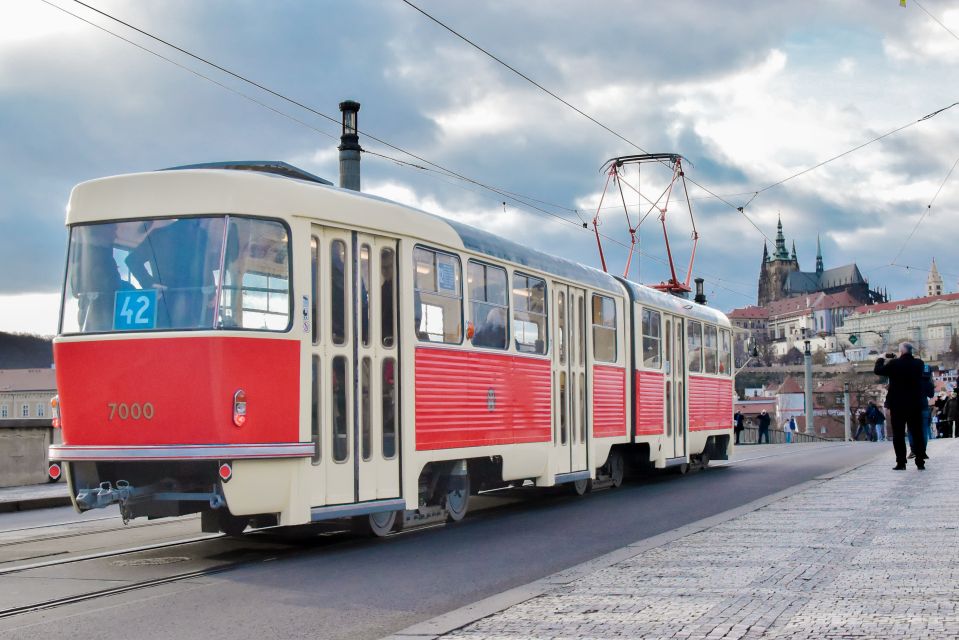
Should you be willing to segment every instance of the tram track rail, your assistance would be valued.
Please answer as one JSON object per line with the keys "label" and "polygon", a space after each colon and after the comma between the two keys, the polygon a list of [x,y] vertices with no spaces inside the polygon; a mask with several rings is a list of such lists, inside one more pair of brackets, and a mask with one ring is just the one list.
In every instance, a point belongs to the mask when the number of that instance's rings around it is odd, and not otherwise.
{"label": "tram track rail", "polygon": [[[182,571],[154,578],[132,579],[126,584],[110,584],[82,592],[47,598],[36,598],[34,602],[18,604],[0,609],[0,620],[141,590],[220,574],[306,553],[310,555],[344,544],[366,544],[363,540],[346,534],[347,528],[332,528],[309,538],[315,541],[309,548],[295,542],[299,538],[287,539],[270,529],[260,530],[239,538],[210,533],[180,539],[48,560],[0,569],[0,579],[42,569],[112,559],[116,560],[149,552],[183,549],[191,545],[221,541],[234,541],[238,546],[231,552],[240,557],[218,565]],[[504,503],[474,510],[467,516],[469,520],[523,507],[517,501],[509,500]],[[789,455],[788,451],[775,451],[740,460],[716,462],[710,465],[720,468]],[[424,525],[408,527],[391,534],[388,538],[403,536],[446,526],[442,523],[429,523]],[[229,547],[214,548],[213,553],[203,552],[196,555],[196,560],[202,562],[219,555],[230,553]],[[536,500],[536,492],[520,493],[507,489],[489,492],[493,494],[522,495]],[[161,564],[169,558],[148,558],[143,558],[143,564]],[[551,493],[559,499],[565,494]],[[327,542],[319,542],[324,537]]]}
{"label": "tram track rail", "polygon": [[[189,520],[198,520],[198,517],[187,517],[174,521],[155,521],[129,524],[124,527],[108,528],[101,528],[82,531],[71,531],[58,534],[5,541],[0,541],[0,549],[21,545],[80,537],[106,534],[112,531],[123,531],[131,529],[140,529],[148,527],[166,527]],[[98,522],[119,522],[119,516],[111,516],[83,521],[72,521],[68,523],[57,523],[0,531],[0,538],[8,534],[13,534],[50,529],[63,528],[83,524]],[[0,564],[5,564],[1,560]]]}

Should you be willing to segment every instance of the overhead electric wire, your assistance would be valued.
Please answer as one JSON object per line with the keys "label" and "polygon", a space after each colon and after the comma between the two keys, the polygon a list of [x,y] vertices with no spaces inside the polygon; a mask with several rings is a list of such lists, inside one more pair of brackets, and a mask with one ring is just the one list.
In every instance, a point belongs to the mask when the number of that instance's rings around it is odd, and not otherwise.
{"label": "overhead electric wire", "polygon": [[959,105],[959,100],[949,105],[945,106],[918,119],[896,128],[859,145],[793,174],[776,182],[758,190],[750,202],[757,196],[762,193],[821,167],[872,144],[897,133],[936,116],[945,111]]}
{"label": "overhead electric wire", "polygon": [[[577,209],[572,209],[494,187],[468,177],[392,144],[368,132],[357,129],[357,133],[361,134],[374,141],[428,165],[424,166],[366,149],[365,153],[417,169],[435,172],[440,175],[452,177],[477,186],[512,200],[520,205],[574,226],[579,229],[585,229],[579,223],[532,204],[528,200],[574,212],[584,222]],[[198,61],[280,99],[339,125],[339,120],[307,105],[185,49],[80,0],[71,1]],[[40,1],[139,49],[192,74],[303,126],[334,140],[335,136],[259,100],[146,47],[64,8],[48,0]],[[604,234],[599,235],[627,250],[630,246]],[[666,264],[664,260],[640,250],[640,254]],[[733,293],[745,296],[742,292],[716,285]]]}
{"label": "overhead electric wire", "polygon": [[121,40],[139,49],[213,84],[294,122],[310,129],[335,141],[337,137],[308,123],[227,85],[146,47],[91,21],[48,0],[39,0],[42,2],[81,21]]}
{"label": "overhead electric wire", "polygon": [[[79,0],[71,0],[82,6],[196,60],[307,111],[337,124],[339,120],[331,116],[222,66],[121,19]],[[335,140],[335,136],[322,131],[300,120],[179,63],[65,9],[47,0],[41,1],[122,40],[232,92],[267,108],[276,113],[323,134]],[[518,202],[525,201],[536,201],[535,198],[507,191],[475,180],[383,140],[367,131],[357,129],[357,132],[376,142],[413,158],[443,173],[476,185]],[[541,201],[545,204],[574,212],[582,220],[577,210]],[[380,154],[374,154],[396,161],[398,159]],[[419,168],[427,169],[410,163],[404,163]],[[556,214],[544,211],[551,216]]]}
{"label": "overhead electric wire", "polygon": [[921,224],[931,211],[932,206],[959,163],[959,158],[957,158],[927,206],[922,215],[916,223],[908,237],[905,240],[896,255],[890,263],[891,265],[895,265],[897,260],[901,255]]}
{"label": "overhead electric wire", "polygon": [[[616,131],[580,109],[549,89],[468,38],[408,0],[401,0],[406,4],[436,24],[482,53],[577,113],[626,143],[644,153],[649,153],[645,148]],[[738,207],[702,184],[688,177],[687,180],[715,198],[737,211],[767,240],[772,241],[762,230],[745,212],[743,207]],[[660,161],[664,166],[666,162]]]}
{"label": "overhead electric wire", "polygon": [[959,40],[959,35],[958,35],[950,29],[940,20],[935,16],[923,7],[917,0],[913,0],[913,3],[917,6],[941,27],[956,39]]}

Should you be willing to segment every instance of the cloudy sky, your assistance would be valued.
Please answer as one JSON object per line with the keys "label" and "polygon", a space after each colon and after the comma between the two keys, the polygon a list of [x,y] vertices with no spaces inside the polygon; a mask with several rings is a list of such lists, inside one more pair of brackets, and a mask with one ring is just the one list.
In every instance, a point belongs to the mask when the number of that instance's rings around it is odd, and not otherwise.
{"label": "cloudy sky", "polygon": [[[476,50],[401,1],[90,0],[86,3],[337,119],[337,103],[348,98],[361,102],[360,130],[453,171],[516,196],[512,199],[459,180],[367,154],[363,159],[363,190],[470,223],[538,248],[598,266],[595,239],[579,222],[595,215],[606,178],[600,168],[609,157],[646,151],[679,153],[688,160],[689,187],[690,201],[701,238],[693,274],[706,278],[709,302],[725,311],[754,302],[763,241],[775,237],[777,215],[781,214],[788,242],[795,240],[802,269],[814,269],[816,238],[820,234],[827,268],[856,261],[872,284],[887,287],[896,298],[922,294],[930,261],[935,257],[950,292],[958,287],[959,169],[946,180],[959,155],[959,106],[917,123],[922,117],[959,101],[959,8],[941,0],[874,0],[765,2],[653,1],[579,3],[571,0],[469,3],[416,0],[417,5],[621,136],[617,137]],[[54,333],[65,250],[64,208],[73,184],[96,177],[201,162],[242,159],[283,160],[336,181],[338,125],[227,76],[70,0],[5,0],[0,12],[0,330]],[[642,254],[629,275],[647,284],[667,277],[661,231],[654,214],[639,228]],[[625,175],[631,215],[643,214],[632,187],[655,201],[667,180],[665,170],[649,167]],[[682,198],[671,201],[667,217],[677,262],[685,266],[690,250],[689,212]],[[618,242],[629,242],[618,192],[601,209],[602,231]],[[900,127],[901,131],[777,186],[771,185]],[[611,271],[622,272],[626,254],[622,246],[605,241]],[[364,136],[360,142],[368,151],[413,160]],[[165,57],[168,62],[54,7],[58,6]],[[208,76],[232,92],[182,68]]]}

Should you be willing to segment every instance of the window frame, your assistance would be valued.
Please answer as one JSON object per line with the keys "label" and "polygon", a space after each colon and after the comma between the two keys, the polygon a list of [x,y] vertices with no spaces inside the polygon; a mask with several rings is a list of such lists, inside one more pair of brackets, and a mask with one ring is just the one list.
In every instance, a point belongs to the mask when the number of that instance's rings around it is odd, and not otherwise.
{"label": "window frame", "polygon": [[[520,321],[515,317],[515,313],[530,313],[543,316],[543,339],[544,347],[542,352],[521,350],[512,329],[509,335],[511,346],[510,350],[525,356],[534,356],[549,357],[551,345],[549,324],[550,318],[549,308],[550,304],[550,293],[549,284],[546,278],[533,275],[526,272],[513,269],[510,283],[510,297],[515,296],[517,278],[525,278],[527,284],[525,288],[530,289],[529,283],[530,279],[542,282],[544,287],[543,306],[543,314],[537,314],[526,309],[520,312],[514,301],[512,307],[512,320],[516,322]],[[530,322],[526,319],[521,322]]]}
{"label": "window frame", "polygon": [[[719,355],[720,345],[719,328],[714,324],[703,323],[702,350],[703,364],[703,373],[710,375],[719,375]],[[713,362],[714,366],[712,370],[707,370],[708,356],[708,352],[713,352]],[[714,346],[709,346],[708,341],[711,329],[715,340]]]}
{"label": "window frame", "polygon": [[[57,328],[57,335],[69,336],[84,335],[107,335],[123,333],[138,333],[134,331],[120,331],[116,330],[83,332],[79,331],[64,332],[63,325],[68,295],[67,291],[73,246],[72,237],[76,228],[101,224],[117,224],[135,222],[191,219],[198,218],[223,218],[226,223],[231,219],[247,219],[256,221],[275,222],[281,224],[286,233],[287,242],[288,268],[288,323],[284,329],[271,329],[218,326],[218,318],[214,318],[214,323],[209,327],[151,329],[143,333],[162,333],[207,331],[254,332],[276,334],[287,334],[293,332],[295,310],[294,293],[295,289],[294,268],[297,250],[293,241],[294,235],[288,221],[282,218],[225,212],[215,213],[137,217],[124,217],[78,222],[68,225],[67,248],[65,253]],[[218,285],[217,301],[224,290],[222,285]]]}
{"label": "window frame", "polygon": [[[640,323],[641,350],[642,356],[642,365],[643,369],[661,371],[663,368],[664,357],[663,356],[663,327],[662,312],[657,309],[641,306]],[[646,339],[655,340],[657,344],[657,355],[658,365],[654,367],[646,364]],[[653,313],[657,318],[659,336],[653,336],[646,333],[646,316],[648,314],[652,317]]]}
{"label": "window frame", "polygon": [[416,293],[422,291],[417,287],[416,264],[415,255],[417,250],[422,250],[455,258],[459,266],[460,278],[459,296],[452,296],[436,292],[429,291],[425,293],[454,300],[459,299],[459,320],[460,334],[458,342],[444,341],[436,341],[420,338],[418,334],[419,329],[413,321],[414,339],[418,343],[441,345],[463,345],[465,340],[464,291],[464,283],[462,257],[456,252],[440,249],[417,242],[413,247],[411,255],[413,267],[412,279],[414,298],[414,321],[416,312],[415,305]]}
{"label": "window frame", "polygon": [[[617,299],[611,296],[593,292],[591,292],[591,320],[592,354],[594,363],[614,364],[619,361],[618,336],[618,312]],[[600,359],[597,355],[597,329],[605,331],[612,330],[613,336],[613,360]],[[612,303],[613,315],[613,322],[612,327],[602,324],[597,324],[596,319],[596,310],[595,301],[597,298],[601,300],[608,300]],[[603,310],[605,305],[601,303],[599,308],[602,321]]]}
{"label": "window frame", "polygon": [[[686,361],[685,366],[687,374],[693,373],[700,374],[704,374],[703,331],[703,322],[699,320],[695,320],[687,318],[686,323]],[[693,337],[692,330],[694,325],[698,325],[698,346],[699,354],[697,368],[693,369],[691,365],[691,360],[694,349],[691,338]]]}
{"label": "window frame", "polygon": [[480,349],[488,349],[496,351],[511,351],[512,306],[510,300],[512,292],[512,286],[508,269],[502,266],[473,258],[467,258],[466,293],[470,307],[470,320],[476,327],[476,320],[473,316],[473,300],[469,282],[469,269],[473,264],[483,267],[484,291],[486,290],[488,280],[487,271],[492,268],[503,272],[505,284],[505,306],[490,302],[487,300],[479,301],[480,304],[498,307],[505,310],[505,331],[506,343],[504,347],[494,347],[474,345],[470,337],[470,345]]}

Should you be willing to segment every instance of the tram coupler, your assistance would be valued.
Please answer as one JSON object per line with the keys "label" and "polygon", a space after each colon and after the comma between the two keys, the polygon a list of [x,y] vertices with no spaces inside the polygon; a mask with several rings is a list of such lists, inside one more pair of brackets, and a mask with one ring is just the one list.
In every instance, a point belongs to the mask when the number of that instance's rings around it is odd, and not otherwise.
{"label": "tram coupler", "polygon": [[97,488],[93,489],[83,489],[79,490],[76,497],[76,501],[79,506],[86,510],[106,507],[116,503],[124,503],[134,496],[135,490],[127,481],[121,480],[117,480],[115,489],[109,481],[101,482]]}

